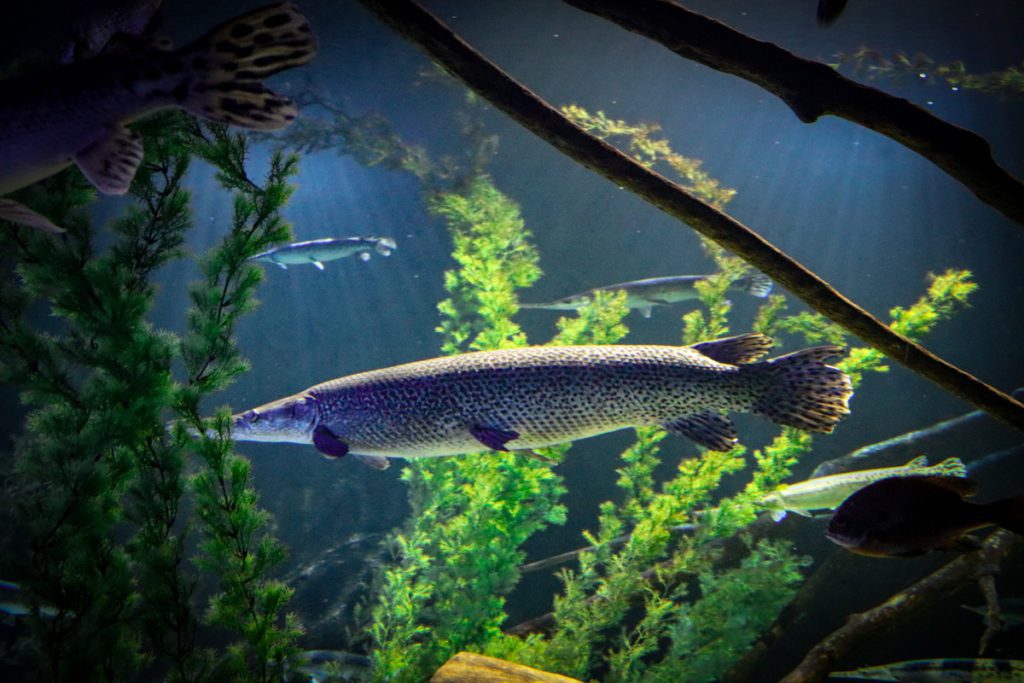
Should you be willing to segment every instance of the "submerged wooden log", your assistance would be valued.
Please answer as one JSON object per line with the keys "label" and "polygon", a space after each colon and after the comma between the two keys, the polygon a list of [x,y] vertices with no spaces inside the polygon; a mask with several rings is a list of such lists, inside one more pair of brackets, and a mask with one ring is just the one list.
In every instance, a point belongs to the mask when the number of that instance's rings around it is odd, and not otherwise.
{"label": "submerged wooden log", "polygon": [[447,661],[430,679],[430,683],[581,683],[579,680],[558,674],[545,672],[531,667],[473,653],[460,652]]}
{"label": "submerged wooden log", "polygon": [[422,49],[465,84],[533,132],[576,161],[638,195],[740,257],[779,282],[808,305],[897,362],[1024,432],[1024,405],[899,334],[831,287],[828,283],[737,220],[707,204],[600,139],[590,135],[469,46],[438,19],[411,0],[359,0],[366,7]]}
{"label": "submerged wooden log", "polygon": [[1009,553],[1020,540],[1012,532],[1001,530],[993,533],[985,540],[980,550],[957,558],[908,588],[894,595],[883,603],[867,611],[851,615],[843,626],[829,635],[809,651],[799,665],[783,678],[779,683],[815,683],[824,679],[848,653],[870,636],[942,598],[974,579],[997,571],[1000,560]]}
{"label": "submerged wooden log", "polygon": [[980,199],[1024,228],[1024,184],[994,161],[988,142],[973,132],[944,121],[925,109],[906,100],[848,79],[827,65],[802,58],[774,44],[754,39],[722,23],[686,9],[670,0],[563,0],[568,4],[606,19],[657,42],[679,55],[719,71],[737,76],[757,85],[782,99],[803,123],[813,123],[823,115],[834,115],[873,130],[894,140],[924,157],[960,182]]}

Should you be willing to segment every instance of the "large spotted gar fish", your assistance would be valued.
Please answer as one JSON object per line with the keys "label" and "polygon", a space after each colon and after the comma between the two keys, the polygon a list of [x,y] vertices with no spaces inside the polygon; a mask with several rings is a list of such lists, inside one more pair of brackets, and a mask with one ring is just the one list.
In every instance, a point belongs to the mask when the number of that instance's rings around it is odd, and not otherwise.
{"label": "large spotted gar fish", "polygon": [[531,347],[479,352],[421,361],[335,379],[233,416],[232,437],[238,441],[312,443],[321,453],[336,458],[350,453],[378,467],[387,466],[384,457],[422,457],[462,454],[483,450],[535,449],[633,426],[656,425],[714,450],[727,450],[737,442],[735,430],[723,411],[753,412],[781,424],[827,434],[848,411],[847,402],[853,391],[847,374],[825,363],[842,352],[834,345],[811,348],[761,362],[773,342],[762,334],[750,334],[682,347],[613,345]]}
{"label": "large spotted gar fish", "polygon": [[289,124],[298,114],[294,103],[264,86],[261,80],[284,69],[311,61],[317,48],[309,24],[294,4],[284,3],[267,6],[221,25],[181,50],[169,51],[151,49],[102,55],[40,74],[30,74],[0,84],[0,218],[54,232],[60,230],[47,219],[4,195],[54,174],[74,163],[101,193],[125,194],[143,157],[142,137],[125,124],[162,109],[181,108],[199,117],[255,130],[273,130]]}

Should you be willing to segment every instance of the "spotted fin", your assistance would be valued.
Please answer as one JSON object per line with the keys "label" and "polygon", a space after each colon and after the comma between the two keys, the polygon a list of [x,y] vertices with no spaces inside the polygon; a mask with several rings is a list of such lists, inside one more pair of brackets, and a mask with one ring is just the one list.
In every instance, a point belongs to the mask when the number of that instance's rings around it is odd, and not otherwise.
{"label": "spotted fin", "polygon": [[717,362],[735,365],[755,362],[767,353],[773,344],[771,338],[759,333],[751,333],[695,344],[691,347]]}
{"label": "spotted fin", "polygon": [[323,425],[319,425],[314,429],[312,438],[313,444],[320,453],[329,458],[340,458],[344,456],[348,453],[349,447],[333,433],[330,429]]}
{"label": "spotted fin", "polygon": [[820,346],[806,349],[775,358],[757,365],[744,368],[746,372],[770,374],[770,386],[754,404],[753,411],[779,424],[819,433],[830,433],[841,419],[849,413],[848,399],[854,393],[849,376],[837,368],[827,364],[830,360],[842,356],[843,348],[835,346]]}
{"label": "spotted fin", "polygon": [[275,93],[263,85],[262,80],[285,69],[307,63],[316,55],[316,43],[308,22],[296,5],[288,2],[268,6],[226,23],[215,29],[188,48],[183,56],[183,61],[198,73],[194,83],[190,84],[183,106],[191,113],[211,120],[257,130],[274,130],[288,125],[297,116],[297,108],[292,101]]}
{"label": "spotted fin", "polygon": [[17,224],[55,234],[65,232],[62,228],[58,227],[45,217],[20,203],[7,198],[0,198],[0,220],[5,220]]}
{"label": "spotted fin", "polygon": [[727,451],[737,443],[738,438],[730,419],[713,412],[706,411],[673,420],[663,425],[666,431],[689,439],[711,450],[718,451]]}
{"label": "spotted fin", "polygon": [[472,436],[489,449],[501,451],[508,451],[507,443],[519,437],[519,433],[512,430],[504,430],[495,428],[475,426],[470,429]]}
{"label": "spotted fin", "polygon": [[761,273],[752,273],[743,279],[741,285],[746,292],[754,297],[765,298],[769,296],[773,288],[773,281],[768,277]]}
{"label": "spotted fin", "polygon": [[74,162],[90,182],[103,194],[122,195],[126,193],[143,158],[143,148],[141,134],[119,125],[110,129],[105,136],[74,155]]}

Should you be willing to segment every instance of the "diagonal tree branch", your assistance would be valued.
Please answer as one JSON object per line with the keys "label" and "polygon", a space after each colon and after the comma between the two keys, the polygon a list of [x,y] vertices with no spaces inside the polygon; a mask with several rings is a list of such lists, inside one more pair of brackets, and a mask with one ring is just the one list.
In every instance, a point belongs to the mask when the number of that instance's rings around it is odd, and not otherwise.
{"label": "diagonal tree branch", "polygon": [[774,44],[757,40],[712,19],[690,11],[670,0],[563,0],[568,4],[614,22],[624,28],[653,40],[679,55],[719,71],[740,77],[776,95],[788,105],[802,122],[812,123],[823,115],[834,115],[885,135],[926,158],[965,186],[982,200],[1024,228],[1024,184],[995,162],[988,143],[975,133],[947,122],[906,100],[849,80],[827,65],[798,57]]}
{"label": "diagonal tree branch", "polygon": [[886,325],[832,288],[828,283],[737,220],[703,202],[660,175],[648,169],[610,145],[590,135],[469,46],[438,19],[411,0],[360,0],[360,2],[473,89],[534,133],[581,164],[633,192],[744,259],[773,278],[813,308],[886,355],[979,408],[1024,431],[1024,405],[889,329]]}

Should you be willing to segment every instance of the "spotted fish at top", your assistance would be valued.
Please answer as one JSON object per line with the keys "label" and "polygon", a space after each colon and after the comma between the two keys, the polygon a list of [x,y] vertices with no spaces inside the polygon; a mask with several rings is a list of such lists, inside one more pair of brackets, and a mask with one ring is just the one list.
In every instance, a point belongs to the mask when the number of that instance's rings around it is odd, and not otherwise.
{"label": "spotted fish at top", "polygon": [[0,214],[0,218],[54,232],[60,229],[42,216],[4,195],[54,174],[74,163],[101,193],[125,194],[143,157],[142,137],[125,125],[157,110],[177,107],[210,120],[258,130],[273,130],[289,124],[298,113],[292,101],[269,90],[261,80],[286,68],[308,63],[316,53],[316,44],[308,22],[293,3],[273,4],[221,25],[181,50],[169,51],[151,49],[140,52],[105,54],[73,64],[63,65],[46,74],[31,74],[0,83]]}
{"label": "spotted fish at top", "polygon": [[842,353],[838,346],[813,347],[761,362],[772,341],[762,334],[749,334],[682,347],[613,345],[531,347],[478,352],[411,363],[335,379],[233,416],[232,437],[238,441],[311,443],[323,454],[336,457],[351,453],[382,467],[387,456],[421,457],[461,454],[483,450],[534,449],[638,425],[657,425],[714,450],[727,450],[738,441],[735,431],[724,411],[752,412],[782,424],[827,434],[848,411],[847,402],[852,390],[849,377],[826,362]]}
{"label": "spotted fish at top", "polygon": [[[626,308],[639,310],[644,317],[650,317],[654,306],[663,306],[685,301],[698,299],[699,295],[695,285],[709,277],[705,275],[683,275],[650,278],[600,287],[575,294],[547,303],[520,304],[520,308],[529,309],[564,310],[579,310],[589,303],[597,292],[626,292]],[[730,291],[742,291],[756,297],[767,297],[772,290],[773,282],[766,276],[760,273],[755,273],[736,279],[730,286]]]}

